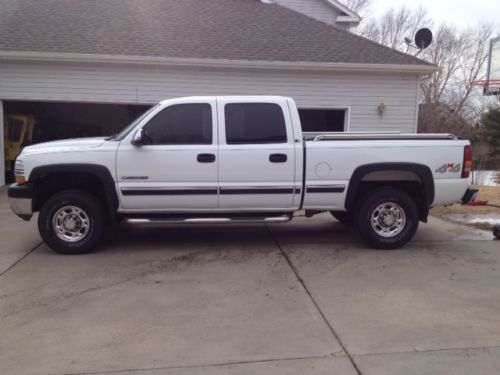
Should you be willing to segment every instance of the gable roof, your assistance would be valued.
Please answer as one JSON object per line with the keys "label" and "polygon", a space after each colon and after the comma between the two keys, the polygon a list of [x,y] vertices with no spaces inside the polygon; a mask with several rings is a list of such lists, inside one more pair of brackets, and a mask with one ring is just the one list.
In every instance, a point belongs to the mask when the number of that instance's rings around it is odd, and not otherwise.
{"label": "gable roof", "polygon": [[342,29],[330,26],[278,5],[265,4],[258,0],[53,0],[0,0],[0,58],[44,55],[51,56],[106,56],[110,58],[125,57],[138,61],[169,59],[177,60],[218,61],[257,63],[273,63],[313,65],[340,65],[409,66],[422,71],[435,70],[434,65],[360,37]]}

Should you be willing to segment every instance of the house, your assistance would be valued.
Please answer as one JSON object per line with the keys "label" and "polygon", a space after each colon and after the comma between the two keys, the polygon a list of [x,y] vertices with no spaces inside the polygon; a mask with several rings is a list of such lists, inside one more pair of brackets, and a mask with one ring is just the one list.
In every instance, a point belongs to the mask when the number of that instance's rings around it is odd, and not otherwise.
{"label": "house", "polygon": [[[418,113],[418,87],[420,77],[434,71],[436,67],[411,56],[401,53],[355,35],[344,28],[359,21],[359,17],[333,0],[77,0],[0,0],[0,132],[4,130],[2,114],[14,113],[32,115],[37,119],[34,142],[69,137],[108,134],[118,131],[152,104],[165,98],[193,95],[267,94],[292,96],[297,102],[305,130],[354,131],[390,131],[415,132]],[[0,180],[5,174],[0,170]]]}

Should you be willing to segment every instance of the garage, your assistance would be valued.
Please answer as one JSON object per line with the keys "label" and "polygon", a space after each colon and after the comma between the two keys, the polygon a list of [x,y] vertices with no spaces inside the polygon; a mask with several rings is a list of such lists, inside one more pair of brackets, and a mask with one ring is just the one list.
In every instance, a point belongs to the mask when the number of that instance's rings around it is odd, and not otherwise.
{"label": "garage", "polygon": [[299,114],[303,132],[341,132],[348,131],[348,108],[299,108]]}
{"label": "garage", "polygon": [[[150,105],[126,104],[75,103],[20,101],[4,101],[4,145],[5,167],[5,180],[8,184],[13,181],[13,166],[15,158],[21,148],[30,144],[62,139],[111,135],[118,132],[150,107]],[[331,108],[333,109],[304,108],[299,111],[300,116],[304,131],[313,132],[326,132],[345,131],[347,115],[347,109]]]}
{"label": "garage", "polygon": [[61,139],[110,135],[119,131],[150,107],[145,105],[104,104],[86,103],[36,102],[28,101],[3,101],[4,123],[3,128],[4,134],[5,174],[6,182],[13,181],[12,170],[14,159],[21,147],[31,144]]}

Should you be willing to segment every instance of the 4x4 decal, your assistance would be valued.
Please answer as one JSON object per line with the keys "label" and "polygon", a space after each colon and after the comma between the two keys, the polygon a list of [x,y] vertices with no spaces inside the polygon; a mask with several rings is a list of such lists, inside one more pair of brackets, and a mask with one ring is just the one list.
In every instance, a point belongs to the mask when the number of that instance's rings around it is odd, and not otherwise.
{"label": "4x4 decal", "polygon": [[446,163],[435,169],[435,172],[439,173],[443,173],[450,172],[455,173],[460,172],[461,168],[461,164],[459,162],[458,164],[452,163]]}

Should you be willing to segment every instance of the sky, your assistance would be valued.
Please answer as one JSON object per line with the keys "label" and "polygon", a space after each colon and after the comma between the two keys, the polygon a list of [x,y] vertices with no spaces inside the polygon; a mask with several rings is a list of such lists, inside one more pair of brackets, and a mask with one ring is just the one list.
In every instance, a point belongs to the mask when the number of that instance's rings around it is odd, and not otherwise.
{"label": "sky", "polygon": [[[493,22],[496,26],[497,31],[496,36],[500,37],[500,0],[477,0],[473,1],[467,0],[417,0],[410,2],[407,0],[373,0],[371,8],[378,16],[392,7],[398,8],[402,6],[406,6],[410,8],[417,8],[421,6],[428,11],[429,17],[438,22],[445,22],[465,27],[476,25],[479,21],[484,20]],[[491,74],[490,79],[500,79],[500,42],[495,44],[494,51],[492,58]]]}
{"label": "sky", "polygon": [[405,5],[411,8],[417,8],[421,5],[428,10],[430,16],[437,21],[444,21],[455,24],[458,26],[464,26],[473,25],[482,20],[489,20],[495,22],[498,26],[498,32],[500,36],[500,0],[477,0],[473,1],[467,0],[417,0],[413,1],[403,0],[373,0],[372,9],[378,14],[382,13],[386,10],[392,7],[399,7]]}

